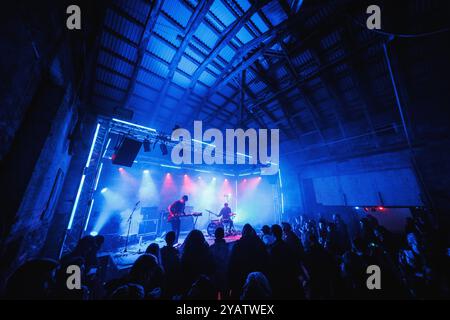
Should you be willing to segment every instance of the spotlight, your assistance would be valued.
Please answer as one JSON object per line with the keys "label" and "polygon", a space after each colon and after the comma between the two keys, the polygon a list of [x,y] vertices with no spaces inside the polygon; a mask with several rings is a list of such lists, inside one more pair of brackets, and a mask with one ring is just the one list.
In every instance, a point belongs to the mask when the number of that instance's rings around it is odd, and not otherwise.
{"label": "spotlight", "polygon": [[216,180],[216,177],[213,177],[212,180]]}
{"label": "spotlight", "polygon": [[124,168],[120,167],[118,170],[122,172],[123,170],[124,172]]}
{"label": "spotlight", "polygon": [[145,174],[149,173],[149,170],[145,169],[147,170],[143,170],[143,173],[147,173]]}
{"label": "spotlight", "polygon": [[164,156],[168,154],[168,150],[166,144],[162,143],[160,145],[160,149],[162,153],[163,157]]}
{"label": "spotlight", "polygon": [[354,209],[359,210],[360,208],[361,207],[355,206]]}
{"label": "spotlight", "polygon": [[225,177],[224,181],[228,181],[227,177],[226,179]]}
{"label": "spotlight", "polygon": [[263,178],[259,177],[258,176],[258,180],[261,180]]}
{"label": "spotlight", "polygon": [[150,142],[147,137],[145,140],[144,138],[143,144],[144,152],[149,152],[150,150]]}
{"label": "spotlight", "polygon": [[380,206],[378,208],[379,211],[383,211],[386,209],[384,207]]}
{"label": "spotlight", "polygon": [[97,236],[98,234],[98,232],[94,231],[90,232],[90,235],[93,236]]}
{"label": "spotlight", "polygon": [[104,187],[101,191],[101,193],[104,193],[109,189],[105,187],[105,189]]}
{"label": "spotlight", "polygon": [[189,175],[185,174],[184,173],[184,177],[187,177]]}

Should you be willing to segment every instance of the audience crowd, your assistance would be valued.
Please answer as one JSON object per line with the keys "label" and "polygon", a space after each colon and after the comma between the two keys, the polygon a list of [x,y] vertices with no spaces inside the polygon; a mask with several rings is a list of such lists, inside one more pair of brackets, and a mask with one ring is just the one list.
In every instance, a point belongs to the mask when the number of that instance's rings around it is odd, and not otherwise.
{"label": "audience crowd", "polygon": [[[190,300],[194,299],[223,300],[231,299],[250,300],[273,299],[428,299],[449,297],[449,255],[446,241],[442,241],[430,223],[420,215],[407,220],[404,235],[393,234],[378,223],[377,219],[369,214],[359,221],[359,230],[351,237],[347,226],[339,215],[335,214],[331,221],[306,219],[300,216],[291,222],[262,227],[260,232],[248,224],[243,226],[241,239],[227,243],[224,239],[224,231],[221,227],[216,230],[214,243],[209,245],[201,231],[195,229],[189,233],[182,245],[175,244],[175,232],[168,232],[165,237],[166,245],[161,248],[155,243],[150,244],[145,253],[139,256],[126,273],[115,279],[106,281],[100,271],[97,255],[104,241],[102,236],[87,236],[81,239],[75,249],[59,261],[48,259],[38,259],[25,262],[7,281],[6,298],[60,299],[151,299]],[[381,290],[369,290],[367,284],[368,275],[367,268],[371,265],[377,265],[381,272]],[[67,284],[70,276],[67,272],[67,266],[79,266],[81,273],[81,288],[69,289]]]}

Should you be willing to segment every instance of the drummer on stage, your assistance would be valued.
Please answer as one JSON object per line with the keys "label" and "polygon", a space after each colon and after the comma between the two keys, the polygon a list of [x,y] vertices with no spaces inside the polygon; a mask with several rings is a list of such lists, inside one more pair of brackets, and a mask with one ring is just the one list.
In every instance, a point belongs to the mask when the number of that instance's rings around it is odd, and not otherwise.
{"label": "drummer on stage", "polygon": [[233,227],[233,222],[231,218],[231,210],[227,203],[224,203],[224,207],[223,207],[218,215],[218,217],[221,217],[222,223],[227,224],[228,226],[228,233],[231,233],[231,231]]}

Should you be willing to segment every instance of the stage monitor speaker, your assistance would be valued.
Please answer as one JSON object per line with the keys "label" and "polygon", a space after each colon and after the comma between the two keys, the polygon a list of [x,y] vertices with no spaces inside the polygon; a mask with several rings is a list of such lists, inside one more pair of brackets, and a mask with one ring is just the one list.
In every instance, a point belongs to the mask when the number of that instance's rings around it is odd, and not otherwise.
{"label": "stage monitor speaker", "polygon": [[188,232],[192,230],[193,228],[193,221],[194,221],[192,216],[187,216],[189,217],[182,217],[180,220],[180,231],[186,231]]}
{"label": "stage monitor speaker", "polygon": [[126,166],[131,167],[141,147],[142,143],[141,141],[136,140],[129,137],[124,137],[115,152],[112,156],[112,163],[114,164]]}
{"label": "stage monitor speaker", "polygon": [[157,231],[158,221],[157,219],[153,219],[149,220],[143,220],[139,225],[139,235],[156,235]]}
{"label": "stage monitor speaker", "polygon": [[148,220],[155,219],[159,220],[160,218],[160,214],[158,211],[158,207],[142,207],[141,210],[142,220]]}

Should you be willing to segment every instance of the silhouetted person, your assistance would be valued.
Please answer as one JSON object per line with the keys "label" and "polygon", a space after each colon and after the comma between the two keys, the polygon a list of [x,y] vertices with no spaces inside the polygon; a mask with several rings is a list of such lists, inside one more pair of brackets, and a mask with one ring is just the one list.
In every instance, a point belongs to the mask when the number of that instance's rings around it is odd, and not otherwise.
{"label": "silhouetted person", "polygon": [[217,291],[213,283],[208,277],[204,275],[200,275],[196,281],[192,285],[185,296],[186,300],[217,300],[217,294],[216,296]]}
{"label": "silhouetted person", "polygon": [[157,259],[159,264],[160,262],[160,252],[159,245],[156,243],[151,243],[147,248],[145,252],[145,253],[154,255]]}
{"label": "silhouetted person", "polygon": [[338,254],[342,254],[343,253],[350,248],[350,239],[347,226],[339,214],[334,214],[333,217],[333,221],[335,226],[336,238],[336,249],[338,250]]}
{"label": "silhouetted person", "polygon": [[296,255],[297,259],[301,259],[304,255],[304,251],[302,243],[299,237],[294,233],[290,224],[288,223],[283,222],[282,225],[283,233],[284,237],[283,238],[286,243]]}
{"label": "silhouetted person", "polygon": [[261,238],[264,243],[266,246],[270,246],[275,240],[275,239],[271,233],[270,227],[268,225],[264,225],[261,230],[262,232],[262,234]]}
{"label": "silhouetted person", "polygon": [[199,277],[201,275],[211,276],[214,271],[214,262],[209,250],[209,246],[204,237],[203,233],[198,230],[192,230],[188,235],[183,245],[183,249],[181,258],[182,280],[184,291],[188,290]]}
{"label": "silhouetted person", "polygon": [[359,224],[359,235],[365,242],[369,244],[369,243],[374,242],[375,238],[373,233],[373,229],[371,221],[367,218],[365,217],[360,219]]}
{"label": "silhouetted person", "polygon": [[272,233],[275,238],[275,242],[269,247],[270,267],[269,277],[273,292],[273,297],[276,299],[299,299],[303,298],[303,294],[300,281],[300,265],[299,254],[282,239],[283,235],[282,228],[278,225],[274,224],[271,228]]}
{"label": "silhouetted person", "polygon": [[329,299],[334,297],[335,289],[335,281],[339,274],[339,270],[335,260],[333,258],[318,242],[314,234],[310,234],[310,238],[308,239],[309,247],[305,254],[305,263],[309,276],[309,280],[307,289],[309,298],[312,299]]}
{"label": "silhouetted person", "polygon": [[264,244],[250,224],[245,224],[242,230],[242,237],[235,242],[231,251],[228,273],[229,285],[231,292],[231,297],[237,299],[240,297],[242,288],[246,279],[248,274],[251,272],[259,271],[265,273],[267,270],[268,255]]}
{"label": "silhouetted person", "polygon": [[435,275],[426,249],[425,243],[421,237],[416,233],[410,233],[406,235],[407,241],[407,249],[402,250],[399,255],[399,261],[403,274],[404,280],[407,285],[411,295],[416,298],[431,298],[435,293],[435,288],[433,288],[433,282]]}
{"label": "silhouetted person", "polygon": [[93,236],[89,235],[85,236],[78,241],[77,245],[73,251],[63,257],[62,260],[75,257],[81,257],[84,259],[85,267],[85,272],[88,273],[90,272],[91,268],[94,268],[98,266],[97,254],[102,245],[104,240],[104,236]]}
{"label": "silhouetted person", "polygon": [[215,230],[215,242],[210,247],[210,252],[214,262],[215,268],[214,274],[211,279],[215,284],[220,291],[222,296],[226,295],[226,274],[228,266],[229,252],[229,247],[224,238],[224,230],[221,226]]}
{"label": "silhouetted person", "polygon": [[263,273],[259,272],[253,272],[248,275],[242,290],[242,294],[241,295],[240,300],[264,300],[272,298],[272,292],[271,287],[269,281]]}
{"label": "silhouetted person", "polygon": [[54,285],[54,281],[53,274],[59,263],[51,259],[35,259],[26,262],[17,269],[9,278],[6,285],[6,298],[11,299],[45,299],[50,298],[51,290]]}
{"label": "silhouetted person", "polygon": [[143,287],[142,286],[137,284],[130,283],[125,285],[124,285],[117,288],[112,294],[109,298],[113,300],[140,300],[144,299],[145,295],[145,291]]}
{"label": "silhouetted person", "polygon": [[346,294],[345,298],[358,299],[366,298],[368,293],[366,284],[367,276],[366,272],[368,264],[368,259],[366,251],[367,243],[361,238],[357,237],[352,242],[352,249],[346,252],[342,256],[342,260],[340,268]]}
{"label": "silhouetted person", "polygon": [[165,235],[166,246],[160,249],[161,261],[161,265],[165,271],[166,279],[166,287],[167,289],[166,296],[170,298],[172,296],[179,293],[180,273],[181,270],[180,257],[178,249],[174,247],[175,239],[175,232],[171,231]]}
{"label": "silhouetted person", "polygon": [[164,284],[164,274],[162,269],[158,264],[156,257],[150,254],[143,254],[136,260],[132,267],[128,276],[128,283],[134,283],[142,286],[145,291],[146,297],[152,297],[156,298],[161,295],[160,291]]}

